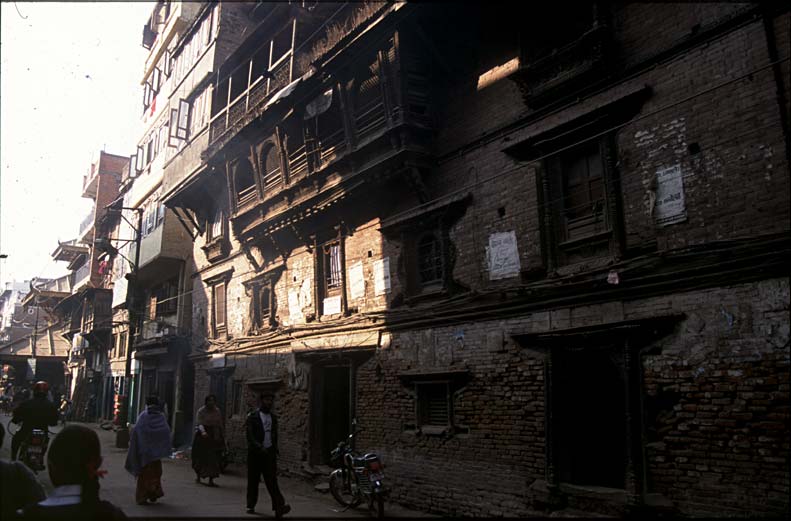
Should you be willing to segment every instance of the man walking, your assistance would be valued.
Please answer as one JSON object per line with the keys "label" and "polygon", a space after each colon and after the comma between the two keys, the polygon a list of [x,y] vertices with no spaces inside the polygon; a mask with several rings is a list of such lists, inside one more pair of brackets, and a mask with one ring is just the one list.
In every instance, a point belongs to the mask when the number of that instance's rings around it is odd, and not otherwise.
{"label": "man walking", "polygon": [[261,475],[263,475],[264,481],[272,502],[272,507],[276,518],[280,518],[291,510],[280,492],[277,480],[277,469],[276,465],[277,449],[277,417],[271,412],[274,396],[270,393],[261,393],[260,398],[260,408],[251,412],[247,417],[246,426],[246,434],[248,446],[247,514],[255,514],[255,508],[258,498],[258,489]]}

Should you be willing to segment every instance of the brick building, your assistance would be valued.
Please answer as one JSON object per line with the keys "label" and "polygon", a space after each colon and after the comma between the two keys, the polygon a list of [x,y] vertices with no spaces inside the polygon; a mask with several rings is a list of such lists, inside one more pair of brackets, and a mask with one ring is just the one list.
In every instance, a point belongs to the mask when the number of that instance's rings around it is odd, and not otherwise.
{"label": "brick building", "polygon": [[60,242],[52,255],[54,260],[68,262],[70,295],[58,300],[52,308],[63,324],[60,334],[70,345],[67,363],[67,373],[68,393],[73,402],[74,417],[83,420],[101,419],[110,417],[110,403],[112,399],[112,388],[108,385],[112,322],[111,306],[112,292],[106,276],[110,265],[105,253],[97,245],[96,240],[107,236],[108,218],[107,206],[118,197],[122,173],[129,166],[129,158],[102,151],[96,153],[87,172],[83,177],[82,197],[93,200],[92,208],[80,224],[78,236],[71,241]]}
{"label": "brick building", "polygon": [[[354,417],[363,428],[358,447],[378,451],[386,461],[393,499],[441,514],[521,516],[565,508],[606,513],[668,511],[683,515],[788,514],[789,473],[789,283],[785,262],[789,248],[789,10],[753,4],[584,4],[570,8],[526,6],[508,13],[480,5],[291,2],[240,4],[226,27],[244,25],[246,36],[180,93],[176,120],[186,113],[201,125],[178,135],[177,158],[165,165],[161,198],[194,236],[190,315],[195,407],[212,391],[226,413],[231,444],[244,447],[243,417],[258,391],[274,390],[281,415],[281,465],[287,471],[309,475],[324,470],[330,449],[349,432]],[[198,23],[185,33],[185,42],[200,32]]]}

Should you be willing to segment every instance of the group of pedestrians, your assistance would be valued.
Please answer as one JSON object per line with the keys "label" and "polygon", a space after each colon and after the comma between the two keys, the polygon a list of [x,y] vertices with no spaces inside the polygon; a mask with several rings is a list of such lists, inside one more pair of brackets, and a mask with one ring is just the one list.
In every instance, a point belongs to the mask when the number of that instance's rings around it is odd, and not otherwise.
{"label": "group of pedestrians", "polygon": [[[108,502],[99,500],[99,479],[106,471],[101,470],[102,459],[99,438],[94,430],[80,425],[67,425],[55,436],[47,451],[47,466],[54,489],[47,499],[34,474],[20,462],[0,462],[2,490],[1,519],[8,519],[86,519],[105,519],[113,521],[127,518],[121,510]],[[143,505],[155,502],[164,495],[162,484],[162,459],[171,455],[171,431],[156,395],[146,398],[146,408],[139,415],[130,436],[125,469],[137,478],[135,496],[136,504]],[[246,435],[248,445],[246,509],[247,514],[255,514],[259,485],[262,477],[271,499],[272,510],[278,519],[290,511],[277,483],[277,418],[272,411],[273,399],[272,394],[261,394],[260,407],[247,414]],[[210,394],[198,412],[193,444],[192,465],[198,483],[207,478],[209,487],[219,486],[214,481],[221,473],[225,437],[223,417],[214,396]],[[41,394],[41,387],[34,387],[36,398],[20,405],[13,420],[23,423],[13,443],[16,448],[23,438],[19,433],[40,424],[46,428],[57,423],[57,408]],[[6,432],[0,429],[0,446]],[[16,460],[16,451],[12,450],[12,459]]]}

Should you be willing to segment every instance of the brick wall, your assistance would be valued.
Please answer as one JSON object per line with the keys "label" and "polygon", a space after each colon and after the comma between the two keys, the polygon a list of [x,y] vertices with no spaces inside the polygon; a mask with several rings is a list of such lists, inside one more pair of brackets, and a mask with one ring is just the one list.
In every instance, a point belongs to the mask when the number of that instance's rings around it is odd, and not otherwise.
{"label": "brick wall", "polygon": [[[616,303],[624,319],[643,318],[680,311],[688,315],[677,331],[660,341],[661,353],[645,357],[643,366],[645,401],[669,392],[678,400],[655,418],[645,418],[647,429],[663,433],[646,448],[650,492],[667,495],[683,513],[761,512],[766,514],[787,511],[788,471],[786,463],[789,410],[788,348],[788,279],[776,279],[763,282],[633,301],[555,310],[552,315],[569,317],[568,322],[554,321],[555,327],[574,327],[611,321]],[[530,485],[545,478],[545,420],[544,367],[542,358],[516,346],[507,333],[552,327],[547,313],[536,313],[517,320],[474,323],[394,334],[390,348],[360,368],[358,375],[358,418],[363,431],[358,446],[382,454],[395,500],[446,514],[527,516],[531,511]],[[447,366],[452,358],[472,372],[471,382],[453,397],[455,423],[470,431],[447,438],[416,434],[408,426],[415,423],[413,390],[402,384],[397,375],[410,369]],[[505,333],[505,346],[494,351],[489,336]]]}

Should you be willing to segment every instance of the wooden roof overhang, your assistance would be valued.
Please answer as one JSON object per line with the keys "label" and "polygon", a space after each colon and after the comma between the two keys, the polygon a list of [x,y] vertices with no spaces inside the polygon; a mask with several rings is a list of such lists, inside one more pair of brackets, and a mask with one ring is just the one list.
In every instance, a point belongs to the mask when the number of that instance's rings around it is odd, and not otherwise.
{"label": "wooden roof overhang", "polygon": [[63,242],[58,241],[58,246],[52,254],[53,259],[57,261],[63,261],[72,262],[81,255],[89,253],[89,247],[85,245],[75,244],[68,242]]}

